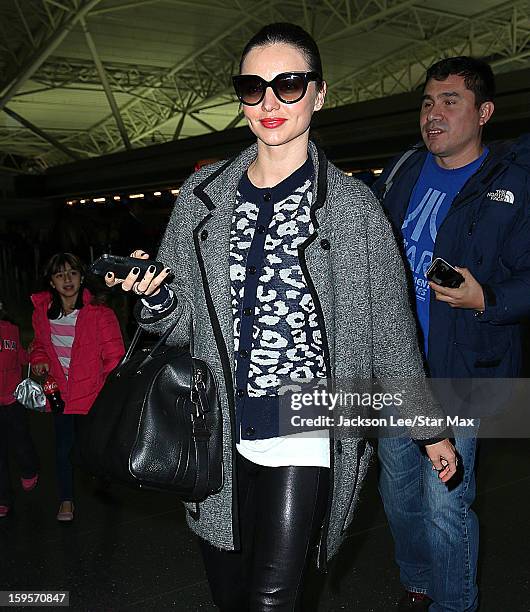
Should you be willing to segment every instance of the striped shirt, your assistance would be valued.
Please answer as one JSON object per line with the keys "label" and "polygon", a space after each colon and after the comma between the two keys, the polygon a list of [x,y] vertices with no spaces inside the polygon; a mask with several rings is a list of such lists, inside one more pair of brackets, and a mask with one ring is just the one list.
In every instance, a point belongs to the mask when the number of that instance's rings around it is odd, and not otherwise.
{"label": "striped shirt", "polygon": [[62,366],[66,378],[68,378],[69,366],[70,366],[72,347],[75,336],[75,328],[79,310],[75,310],[71,313],[60,317],[56,319],[50,320],[51,336],[51,340],[58,358]]}

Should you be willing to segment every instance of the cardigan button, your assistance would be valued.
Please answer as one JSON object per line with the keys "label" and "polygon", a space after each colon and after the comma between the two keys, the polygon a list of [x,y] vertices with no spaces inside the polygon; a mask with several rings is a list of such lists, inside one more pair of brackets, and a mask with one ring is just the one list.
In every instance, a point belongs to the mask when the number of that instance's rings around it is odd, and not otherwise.
{"label": "cardigan button", "polygon": [[255,431],[254,427],[250,426],[245,429],[246,436],[250,437],[254,436],[256,432]]}
{"label": "cardigan button", "polygon": [[245,393],[243,389],[238,389],[237,391],[237,395],[238,397],[242,397],[246,394]]}
{"label": "cardigan button", "polygon": [[247,270],[249,274],[253,275],[255,274],[257,270],[256,266],[250,265],[252,266],[248,266]]}
{"label": "cardigan button", "polygon": [[239,356],[243,358],[247,358],[249,355],[249,351],[245,349],[241,349],[240,351],[239,349]]}
{"label": "cardigan button", "polygon": [[264,197],[264,201],[269,202],[271,199],[271,195],[270,193],[266,193],[265,195],[264,193],[263,199]]}
{"label": "cardigan button", "polygon": [[203,241],[205,241],[208,237],[208,232],[207,230],[203,230],[200,235],[200,239]]}
{"label": "cardigan button", "polygon": [[260,224],[257,228],[257,232],[258,234],[262,234],[265,233],[266,229],[265,226],[261,225]]}
{"label": "cardigan button", "polygon": [[253,314],[253,309],[249,307],[248,307],[243,310],[243,314],[246,316],[249,316]]}
{"label": "cardigan button", "polygon": [[323,250],[330,250],[331,246],[329,241],[327,239],[323,239],[320,244]]}

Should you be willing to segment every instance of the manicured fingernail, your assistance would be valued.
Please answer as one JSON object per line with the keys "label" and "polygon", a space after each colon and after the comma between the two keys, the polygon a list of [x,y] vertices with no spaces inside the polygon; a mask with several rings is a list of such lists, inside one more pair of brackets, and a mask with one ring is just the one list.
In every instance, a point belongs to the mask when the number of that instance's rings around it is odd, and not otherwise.
{"label": "manicured fingernail", "polygon": [[171,273],[171,269],[170,268],[166,268],[165,267],[164,272],[167,274]]}
{"label": "manicured fingernail", "polygon": [[150,267],[149,265],[148,272],[152,274],[153,273],[154,273],[156,269],[155,266],[151,265]]}
{"label": "manicured fingernail", "polygon": [[134,274],[138,274],[140,271],[139,267],[135,267],[132,269],[132,273]]}
{"label": "manicured fingernail", "polygon": [[110,278],[112,277],[112,273],[111,272],[107,272],[105,276],[107,277],[105,278]]}

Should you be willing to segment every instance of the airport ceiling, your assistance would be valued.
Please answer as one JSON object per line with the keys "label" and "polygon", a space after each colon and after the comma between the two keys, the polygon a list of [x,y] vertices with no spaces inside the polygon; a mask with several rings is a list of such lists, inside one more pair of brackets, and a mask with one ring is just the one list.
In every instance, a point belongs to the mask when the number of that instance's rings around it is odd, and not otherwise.
{"label": "airport ceiling", "polygon": [[426,66],[443,56],[467,54],[488,58],[497,73],[530,67],[530,0],[81,0],[0,0],[0,170],[40,172],[47,168],[76,160],[218,131],[244,124],[231,88],[229,76],[236,71],[242,45],[264,24],[274,21],[294,21],[309,30],[320,45],[328,87],[328,108],[414,90],[421,84]]}

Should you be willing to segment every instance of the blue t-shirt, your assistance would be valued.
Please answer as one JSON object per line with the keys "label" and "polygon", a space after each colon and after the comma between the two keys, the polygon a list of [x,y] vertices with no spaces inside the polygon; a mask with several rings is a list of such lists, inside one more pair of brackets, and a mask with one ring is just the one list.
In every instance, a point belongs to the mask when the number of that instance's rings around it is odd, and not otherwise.
{"label": "blue t-shirt", "polygon": [[[430,290],[425,274],[432,261],[435,242],[438,230],[446,216],[454,199],[467,181],[481,165],[489,150],[485,148],[483,154],[473,162],[463,167],[452,170],[442,168],[437,164],[434,155],[428,153],[410,199],[409,204],[401,230],[403,237],[406,256],[412,271],[416,302],[416,310],[424,341],[425,356],[427,355],[428,347]],[[448,262],[453,265],[458,265],[458,262]]]}

